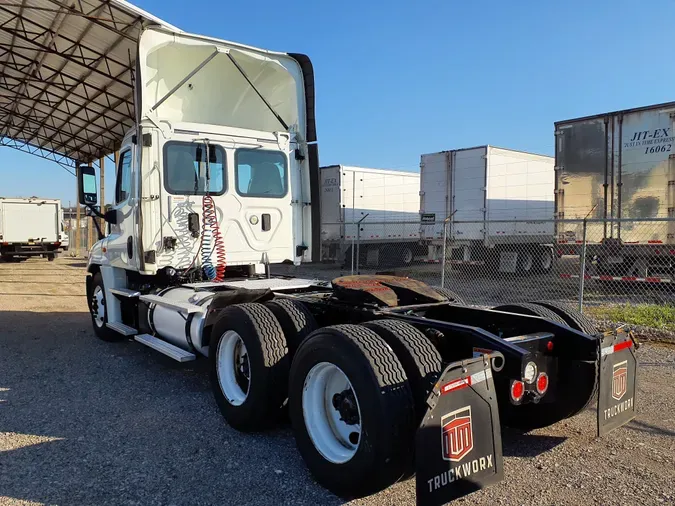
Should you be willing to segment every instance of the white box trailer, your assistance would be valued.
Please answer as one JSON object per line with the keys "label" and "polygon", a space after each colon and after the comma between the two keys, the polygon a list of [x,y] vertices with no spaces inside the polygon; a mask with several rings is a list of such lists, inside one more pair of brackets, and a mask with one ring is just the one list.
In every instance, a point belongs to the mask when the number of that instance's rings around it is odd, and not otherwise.
{"label": "white box trailer", "polygon": [[429,260],[438,261],[442,258],[444,238],[446,241],[446,259],[455,264],[486,264],[507,272],[549,270],[553,263],[554,203],[554,158],[552,157],[486,145],[421,155],[421,174],[420,206],[422,215],[421,237],[429,246]]}
{"label": "white box trailer", "polygon": [[0,259],[5,260],[18,260],[33,256],[41,255],[53,260],[61,244],[61,202],[57,199],[48,199],[35,197],[25,198],[10,198],[0,197]]}
{"label": "white box trailer", "polygon": [[[586,232],[587,254],[596,258],[599,275],[620,276],[622,281],[670,282],[675,274],[675,257],[672,253],[675,240],[675,137],[673,126],[675,115],[675,102],[671,102],[555,122],[556,148],[556,214],[558,218],[568,220],[590,218],[598,220],[588,222]],[[559,222],[557,233],[558,250],[566,254],[579,254],[583,237],[583,222]]]}
{"label": "white box trailer", "polygon": [[365,168],[339,165],[321,167],[321,221],[322,259],[336,261],[351,260],[352,244],[356,250],[357,242],[361,263],[372,264],[404,265],[410,263],[416,255],[422,254],[419,238],[419,202],[420,174],[393,170]]}

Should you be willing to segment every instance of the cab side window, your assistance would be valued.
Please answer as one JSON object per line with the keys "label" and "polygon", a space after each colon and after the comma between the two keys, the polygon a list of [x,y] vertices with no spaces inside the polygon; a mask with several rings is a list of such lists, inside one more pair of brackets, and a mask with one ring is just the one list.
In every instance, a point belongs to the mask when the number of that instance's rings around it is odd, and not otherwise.
{"label": "cab side window", "polygon": [[120,157],[118,162],[115,195],[115,204],[126,201],[130,195],[131,189],[131,150],[128,149],[120,153]]}

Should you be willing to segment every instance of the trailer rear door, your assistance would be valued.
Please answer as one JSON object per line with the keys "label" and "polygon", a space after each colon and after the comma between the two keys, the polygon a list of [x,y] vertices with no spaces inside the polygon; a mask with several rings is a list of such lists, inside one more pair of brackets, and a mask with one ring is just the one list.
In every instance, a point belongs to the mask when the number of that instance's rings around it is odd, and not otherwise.
{"label": "trailer rear door", "polygon": [[449,158],[452,152],[441,152],[422,155],[420,166],[420,210],[422,223],[421,228],[421,238],[427,240],[438,239],[442,237],[442,222],[450,215],[451,197]]}
{"label": "trailer rear door", "polygon": [[451,237],[456,240],[484,240],[484,224],[486,209],[486,187],[487,165],[486,146],[456,151],[452,165],[452,177],[453,199]]}
{"label": "trailer rear door", "polygon": [[339,241],[343,232],[342,227],[342,209],[341,166],[330,166],[321,168],[321,198],[320,202],[321,210],[321,237],[322,241]]}

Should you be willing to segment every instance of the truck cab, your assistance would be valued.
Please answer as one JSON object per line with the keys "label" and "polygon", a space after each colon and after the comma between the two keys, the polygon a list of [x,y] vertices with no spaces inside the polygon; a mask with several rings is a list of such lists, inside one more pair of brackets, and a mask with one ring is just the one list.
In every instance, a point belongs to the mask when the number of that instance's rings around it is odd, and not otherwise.
{"label": "truck cab", "polygon": [[[230,269],[238,273],[259,273],[270,263],[292,262],[296,264],[312,257],[312,192],[310,186],[310,163],[315,163],[313,97],[307,98],[306,89],[313,89],[311,64],[305,56],[271,52],[214,39],[150,28],[141,34],[136,77],[136,125],[129,129],[116,155],[116,179],[112,209],[106,215],[110,233],[95,244],[89,256],[89,271],[93,273],[105,266],[120,271],[114,276],[119,279],[125,273],[152,276],[204,268],[209,279]],[[91,176],[85,185],[91,189]]]}

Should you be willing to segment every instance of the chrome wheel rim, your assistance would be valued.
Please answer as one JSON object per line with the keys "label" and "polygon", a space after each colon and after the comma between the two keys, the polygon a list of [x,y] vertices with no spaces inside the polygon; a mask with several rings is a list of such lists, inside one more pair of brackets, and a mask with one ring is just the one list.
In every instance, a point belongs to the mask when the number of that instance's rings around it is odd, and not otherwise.
{"label": "chrome wheel rim", "polygon": [[105,322],[105,306],[104,293],[102,287],[99,285],[94,288],[92,296],[91,312],[95,323],[97,327],[102,328]]}
{"label": "chrome wheel rim", "polygon": [[250,388],[250,363],[246,346],[238,333],[232,330],[228,330],[222,336],[219,342],[217,352],[217,365],[216,367],[218,379],[221,390],[227,401],[234,406],[239,406],[243,404],[247,398]]}
{"label": "chrome wheel rim", "polygon": [[315,448],[325,459],[333,463],[340,464],[347,462],[357,453],[361,439],[361,413],[358,399],[349,379],[340,368],[330,362],[322,362],[315,365],[309,372],[305,378],[302,397],[302,407],[305,426]]}

